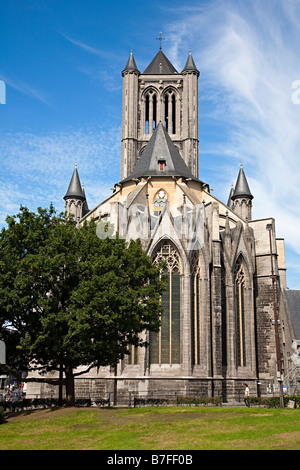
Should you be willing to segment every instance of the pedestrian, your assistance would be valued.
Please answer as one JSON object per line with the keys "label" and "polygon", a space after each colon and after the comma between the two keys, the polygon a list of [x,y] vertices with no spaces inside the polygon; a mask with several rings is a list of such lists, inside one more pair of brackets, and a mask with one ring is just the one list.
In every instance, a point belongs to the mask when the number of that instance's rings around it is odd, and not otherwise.
{"label": "pedestrian", "polygon": [[249,400],[249,388],[247,383],[244,383],[245,391],[244,398],[244,402],[247,407],[250,407],[250,404],[248,398]]}

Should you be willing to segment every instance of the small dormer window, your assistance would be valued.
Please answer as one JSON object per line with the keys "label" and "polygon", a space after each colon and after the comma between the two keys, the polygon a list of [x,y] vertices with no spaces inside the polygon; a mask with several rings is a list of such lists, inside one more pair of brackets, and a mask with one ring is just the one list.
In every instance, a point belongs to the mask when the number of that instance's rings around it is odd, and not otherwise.
{"label": "small dormer window", "polygon": [[160,171],[164,171],[165,169],[166,164],[166,160],[164,159],[160,159],[159,161],[158,159],[158,163],[159,169]]}

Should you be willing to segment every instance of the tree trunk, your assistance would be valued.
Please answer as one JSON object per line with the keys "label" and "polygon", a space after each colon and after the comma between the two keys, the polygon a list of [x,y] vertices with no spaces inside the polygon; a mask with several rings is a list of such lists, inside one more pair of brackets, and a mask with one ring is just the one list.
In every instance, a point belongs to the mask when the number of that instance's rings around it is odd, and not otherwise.
{"label": "tree trunk", "polygon": [[71,368],[67,366],[65,367],[65,371],[66,379],[65,377],[66,389],[66,400],[68,405],[70,406],[74,406],[75,404],[75,391],[74,376],[72,368]]}
{"label": "tree trunk", "polygon": [[59,370],[59,382],[60,380],[59,387],[59,405],[62,406],[63,398],[63,366],[61,363]]}

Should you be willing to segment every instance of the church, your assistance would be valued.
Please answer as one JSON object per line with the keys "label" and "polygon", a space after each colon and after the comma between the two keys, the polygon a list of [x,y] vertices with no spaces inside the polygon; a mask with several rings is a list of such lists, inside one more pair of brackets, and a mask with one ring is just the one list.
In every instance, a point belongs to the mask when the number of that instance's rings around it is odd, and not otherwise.
{"label": "church", "polygon": [[252,220],[252,205],[254,197],[249,187],[243,166],[237,169],[236,184],[228,189],[228,201],[222,202],[213,195],[208,182],[202,181],[199,172],[198,84],[200,73],[190,52],[181,71],[176,70],[161,48],[143,72],[138,69],[132,51],[122,72],[123,86],[120,181],[115,184],[112,194],[90,210],[85,193],[80,181],[77,165],[64,198],[66,213],[75,215],[78,226],[89,220],[108,221],[121,236],[128,240],[139,238],[144,248],[155,264],[166,261],[167,290],[162,295],[163,309],[159,333],[143,332],[149,343],[149,348],[132,348],[129,355],[114,368],[105,367],[76,378],[76,396],[105,397],[114,391],[114,399],[130,395],[140,397],[202,396],[207,397],[222,396],[229,401],[235,399],[243,393],[243,385],[246,381],[253,396],[267,396],[276,394],[287,368],[283,330],[284,326],[279,317],[280,292],[286,289],[286,276],[284,240],[276,238],[275,220],[267,214],[265,219]]}

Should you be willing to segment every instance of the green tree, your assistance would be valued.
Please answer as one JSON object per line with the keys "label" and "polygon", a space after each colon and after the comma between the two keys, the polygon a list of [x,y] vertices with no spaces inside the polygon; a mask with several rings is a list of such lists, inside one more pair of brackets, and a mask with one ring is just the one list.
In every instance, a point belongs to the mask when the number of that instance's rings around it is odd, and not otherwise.
{"label": "green tree", "polygon": [[42,378],[30,379],[65,385],[67,398],[71,403],[75,399],[74,378],[94,367],[114,365],[128,353],[129,345],[144,347],[148,344],[141,333],[145,330],[158,331],[161,306],[160,298],[164,286],[157,267],[153,266],[150,259],[143,250],[140,241],[127,242],[119,237],[98,239],[96,232],[96,225],[93,221],[77,229],[74,220],[57,217],[51,207],[49,211],[39,210],[38,214],[34,214],[22,207],[18,217],[8,218],[8,228],[2,230],[0,238],[1,255],[0,266],[0,322],[18,338],[18,349],[22,356],[22,366],[27,365],[30,371],[37,370],[41,373],[52,371],[62,371],[62,375],[56,379]]}

